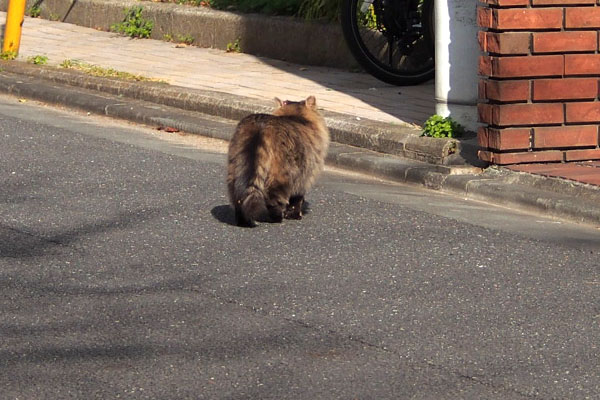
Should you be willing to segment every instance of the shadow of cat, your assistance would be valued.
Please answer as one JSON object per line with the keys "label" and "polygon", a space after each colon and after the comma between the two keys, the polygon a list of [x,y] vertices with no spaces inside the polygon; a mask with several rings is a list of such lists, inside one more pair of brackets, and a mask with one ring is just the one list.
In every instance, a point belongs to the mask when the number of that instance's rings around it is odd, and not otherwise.
{"label": "shadow of cat", "polygon": [[[211,209],[211,215],[217,220],[222,223],[233,226],[237,226],[235,219],[235,213],[232,207],[228,204],[216,206]],[[302,207],[302,214],[305,216],[310,213],[310,203],[305,201]],[[269,222],[267,218],[261,218],[256,222]]]}

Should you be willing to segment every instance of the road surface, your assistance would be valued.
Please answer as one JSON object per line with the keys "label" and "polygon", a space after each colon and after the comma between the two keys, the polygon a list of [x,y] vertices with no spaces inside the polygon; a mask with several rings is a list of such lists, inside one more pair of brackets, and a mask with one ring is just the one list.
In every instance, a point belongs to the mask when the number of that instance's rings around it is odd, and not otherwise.
{"label": "road surface", "polygon": [[0,102],[0,389],[3,399],[502,399],[597,398],[600,392],[599,344],[600,340],[600,234],[596,229],[530,215],[404,185],[328,170],[307,197],[311,209],[303,220],[261,225],[254,229],[236,228],[226,197],[224,144],[45,106],[2,95]]}

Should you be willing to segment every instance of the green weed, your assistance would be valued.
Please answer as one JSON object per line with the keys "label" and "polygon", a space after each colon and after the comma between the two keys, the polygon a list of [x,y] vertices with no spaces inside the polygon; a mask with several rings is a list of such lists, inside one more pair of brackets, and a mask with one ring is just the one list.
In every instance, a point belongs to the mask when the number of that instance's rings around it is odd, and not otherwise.
{"label": "green weed", "polygon": [[17,55],[18,55],[17,52],[13,51],[5,51],[0,53],[0,59],[5,60],[12,60],[16,59]]}
{"label": "green weed", "polygon": [[69,59],[65,59],[60,65],[60,67],[65,68],[74,68],[77,62]]}
{"label": "green weed", "polygon": [[173,37],[173,35],[169,34],[164,34],[163,36],[163,40],[168,42],[172,42],[181,43],[188,45],[192,45],[194,43],[195,39],[195,38],[188,34],[182,35],[183,34],[178,34]]}
{"label": "green weed", "polygon": [[377,30],[378,27],[375,12],[373,5],[370,5],[366,12],[364,13],[360,12],[361,23],[366,27],[373,30]]}
{"label": "green weed", "polygon": [[439,115],[433,115],[425,122],[423,130],[423,136],[438,138],[447,138],[445,137],[453,138],[462,136],[464,133],[464,128],[460,124],[449,117],[443,117]]}
{"label": "green weed", "polygon": [[26,10],[26,15],[31,16],[29,17],[35,18],[39,17],[41,14],[41,7],[38,5],[34,4]]}
{"label": "green weed", "polygon": [[106,68],[91,64],[86,63],[79,61],[66,59],[59,65],[63,68],[73,69],[78,70],[93,76],[118,78],[128,80],[157,82],[162,83],[166,83],[166,81],[160,79],[144,77],[144,76],[121,71],[116,70],[112,68]]}
{"label": "green weed", "polygon": [[46,56],[40,55],[36,55],[34,56],[28,57],[27,61],[36,65],[43,65],[47,64],[48,60],[48,57]]}
{"label": "green weed", "polygon": [[209,2],[204,0],[176,0],[174,1],[178,4],[182,4],[196,6],[203,6],[208,5]]}
{"label": "green weed", "polygon": [[299,16],[306,19],[318,19],[337,20],[339,17],[339,9],[340,11],[341,0],[303,0],[300,4],[297,14]]}
{"label": "green weed", "polygon": [[194,44],[192,43],[196,40],[192,36],[188,34],[184,35],[179,35],[179,33],[176,37],[177,42],[182,43],[189,45]]}
{"label": "green weed", "polygon": [[111,25],[111,31],[117,32],[133,38],[149,38],[152,32],[154,25],[152,21],[144,19],[142,16],[143,8],[141,5],[136,7],[132,7],[124,10],[125,16],[122,22]]}
{"label": "green weed", "polygon": [[301,0],[210,0],[209,3],[211,7],[223,10],[232,10],[244,12],[254,12],[266,14],[285,15],[294,15],[297,11]]}
{"label": "green weed", "polygon": [[242,52],[240,44],[240,40],[239,38],[232,42],[228,43],[226,47],[226,52],[231,52],[240,53]]}

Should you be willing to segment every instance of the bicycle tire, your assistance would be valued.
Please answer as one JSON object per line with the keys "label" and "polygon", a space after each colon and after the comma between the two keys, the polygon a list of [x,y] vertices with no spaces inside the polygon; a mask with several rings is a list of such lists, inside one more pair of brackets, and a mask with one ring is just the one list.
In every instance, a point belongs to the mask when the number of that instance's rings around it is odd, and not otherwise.
{"label": "bicycle tire", "polygon": [[424,31],[425,40],[429,45],[431,54],[435,57],[435,23],[434,4],[434,0],[425,0],[423,3],[423,8],[422,12],[425,17],[422,20]]}
{"label": "bicycle tire", "polygon": [[[433,60],[433,38],[431,33],[424,35],[428,42],[426,51],[431,52],[428,65],[416,71],[402,71],[390,65],[386,65],[373,54],[362,38],[358,21],[357,13],[358,5],[360,0],[343,0],[341,7],[341,25],[344,37],[349,49],[358,63],[362,67],[370,74],[382,81],[390,84],[399,86],[416,85],[431,80],[435,74],[435,68]],[[423,13],[433,13],[433,0],[425,0],[423,7]],[[433,18],[425,16],[424,20],[428,18],[430,22]],[[430,26],[425,29],[433,28]]]}

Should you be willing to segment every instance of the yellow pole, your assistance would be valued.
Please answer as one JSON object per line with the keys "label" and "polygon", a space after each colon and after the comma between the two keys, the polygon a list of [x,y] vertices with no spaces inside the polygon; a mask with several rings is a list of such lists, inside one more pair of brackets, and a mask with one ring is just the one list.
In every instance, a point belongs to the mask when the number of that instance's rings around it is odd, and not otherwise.
{"label": "yellow pole", "polygon": [[21,36],[21,29],[24,19],[26,0],[9,0],[4,37],[2,52],[11,52],[18,54]]}

